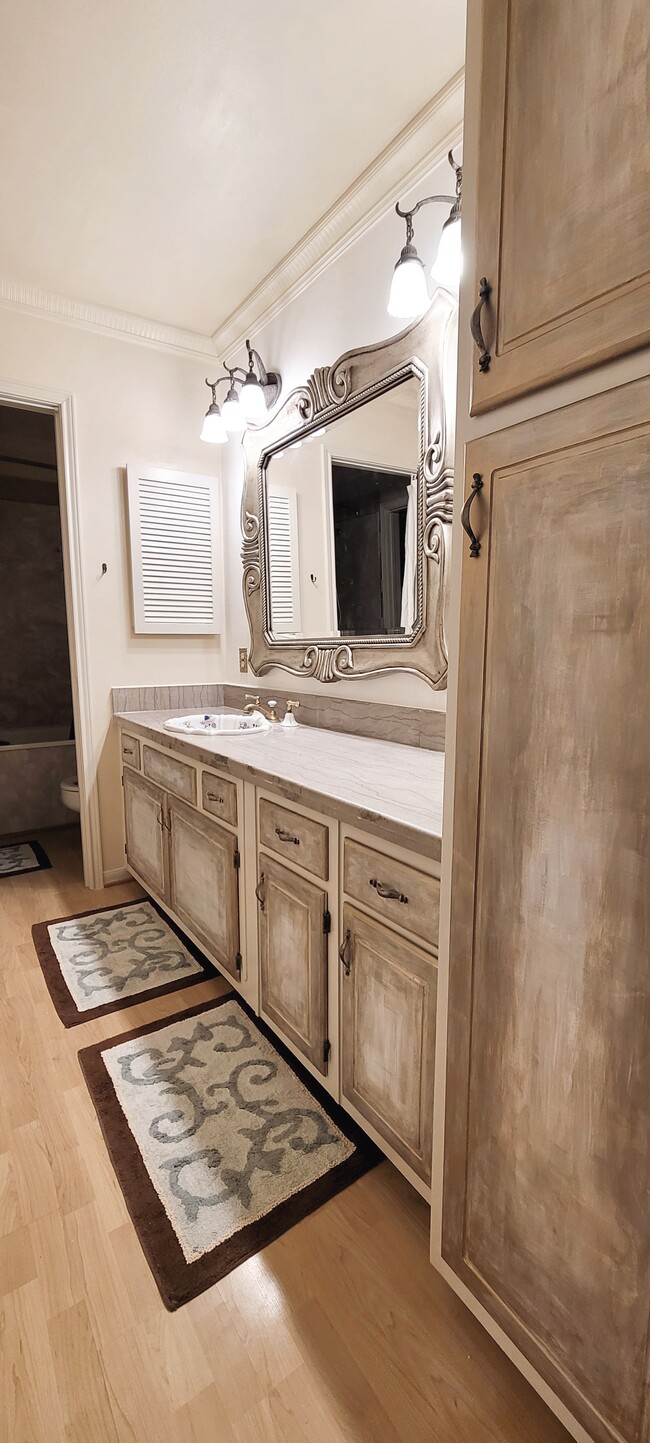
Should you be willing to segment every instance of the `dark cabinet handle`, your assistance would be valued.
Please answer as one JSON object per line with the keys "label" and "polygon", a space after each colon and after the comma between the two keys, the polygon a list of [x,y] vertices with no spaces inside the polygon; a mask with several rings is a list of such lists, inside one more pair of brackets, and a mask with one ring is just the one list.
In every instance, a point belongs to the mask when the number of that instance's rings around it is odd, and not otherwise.
{"label": "dark cabinet handle", "polygon": [[472,314],[470,321],[470,327],[472,338],[480,353],[478,364],[480,373],[485,373],[490,369],[491,357],[482,330],[482,312],[485,304],[491,296],[492,286],[484,276],[480,281],[478,302]]}
{"label": "dark cabinet handle", "polygon": [[275,829],[275,833],[282,842],[299,846],[300,844],[300,839],[293,835],[289,832],[278,826]]}
{"label": "dark cabinet handle", "polygon": [[481,543],[470,524],[470,513],[473,502],[476,496],[483,488],[483,477],[478,473],[474,473],[470,492],[461,512],[461,523],[465,532],[470,540],[470,546],[469,553],[470,557],[475,558],[479,556],[481,548]]}
{"label": "dark cabinet handle", "polygon": [[208,791],[206,794],[206,798],[211,801],[216,802],[222,805],[225,803],[225,798],[214,793]]}
{"label": "dark cabinet handle", "polygon": [[396,889],[376,879],[370,879],[369,885],[376,890],[379,896],[385,899],[395,900],[403,904],[408,904],[408,897]]}
{"label": "dark cabinet handle", "polygon": [[345,977],[350,975],[352,961],[351,950],[351,931],[348,927],[345,932],[344,939],[339,949],[339,957],[344,969]]}
{"label": "dark cabinet handle", "polygon": [[259,904],[261,912],[264,912],[265,908],[266,893],[265,888],[265,874],[262,872],[260,876],[259,881],[255,889],[255,895]]}

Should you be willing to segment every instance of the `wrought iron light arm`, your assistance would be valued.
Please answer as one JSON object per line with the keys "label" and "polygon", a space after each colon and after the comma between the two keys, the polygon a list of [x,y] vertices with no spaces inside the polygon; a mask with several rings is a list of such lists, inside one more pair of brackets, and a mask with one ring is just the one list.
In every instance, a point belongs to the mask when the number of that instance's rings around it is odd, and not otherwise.
{"label": "wrought iron light arm", "polygon": [[460,218],[462,199],[462,167],[454,160],[452,150],[448,154],[449,162],[455,172],[456,180],[456,190],[455,195],[445,194],[437,194],[421,198],[413,207],[403,209],[398,201],[394,209],[399,217],[406,221],[407,237],[407,245],[411,244],[414,232],[413,227],[413,218],[423,206],[432,203],[449,204],[452,208],[448,221],[454,221]]}

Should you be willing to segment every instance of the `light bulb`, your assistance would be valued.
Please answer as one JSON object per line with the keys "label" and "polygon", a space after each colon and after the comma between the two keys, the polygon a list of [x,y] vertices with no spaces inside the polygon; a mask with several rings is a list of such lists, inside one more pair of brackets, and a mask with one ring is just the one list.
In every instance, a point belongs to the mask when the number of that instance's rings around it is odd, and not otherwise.
{"label": "light bulb", "polygon": [[199,439],[215,444],[224,444],[228,438],[218,404],[213,402],[206,413]]}
{"label": "light bulb", "polygon": [[266,403],[262,387],[252,372],[245,377],[240,395],[240,406],[247,422],[258,423],[266,418]]}
{"label": "light bulb", "polygon": [[462,265],[461,238],[461,226],[459,217],[450,217],[444,224],[441,234],[436,259],[432,268],[432,278],[436,284],[443,287],[454,294],[458,294]]}
{"label": "light bulb", "polygon": [[429,305],[429,296],[423,264],[412,244],[407,244],[402,251],[393,273],[388,308],[388,314],[398,319],[411,319],[424,313]]}
{"label": "light bulb", "polygon": [[222,417],[225,428],[228,433],[242,432],[245,428],[246,421],[235,387],[231,385],[223,406]]}

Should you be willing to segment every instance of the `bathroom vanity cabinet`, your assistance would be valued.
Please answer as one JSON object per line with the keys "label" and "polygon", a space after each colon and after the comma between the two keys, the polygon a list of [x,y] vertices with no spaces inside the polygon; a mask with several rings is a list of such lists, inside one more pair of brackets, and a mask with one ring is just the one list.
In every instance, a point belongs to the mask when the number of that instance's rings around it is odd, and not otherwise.
{"label": "bathroom vanity cabinet", "polygon": [[[419,852],[354,825],[323,799],[321,811],[283,792],[258,782],[250,765],[240,778],[192,759],[192,745],[174,740],[174,747],[122,730],[122,767],[127,863],[130,871],[213,962],[319,1082],[350,1113],[426,1198],[430,1196],[439,884],[439,865],[424,837]],[[424,770],[427,758],[413,749],[395,746],[395,753],[415,752],[410,764]]]}

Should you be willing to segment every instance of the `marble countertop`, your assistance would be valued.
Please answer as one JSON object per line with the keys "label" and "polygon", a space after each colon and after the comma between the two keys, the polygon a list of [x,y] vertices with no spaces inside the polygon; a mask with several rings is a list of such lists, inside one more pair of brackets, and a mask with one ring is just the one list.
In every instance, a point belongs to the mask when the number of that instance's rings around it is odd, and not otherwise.
{"label": "marble countertop", "polygon": [[129,731],[159,742],[178,754],[268,788],[305,805],[327,813],[439,861],[441,849],[444,754],[426,749],[300,725],[295,728],[273,727],[270,731],[248,736],[190,737],[164,731],[163,722],[171,716],[189,714],[188,709],[176,713],[169,711],[118,712],[115,719]]}

